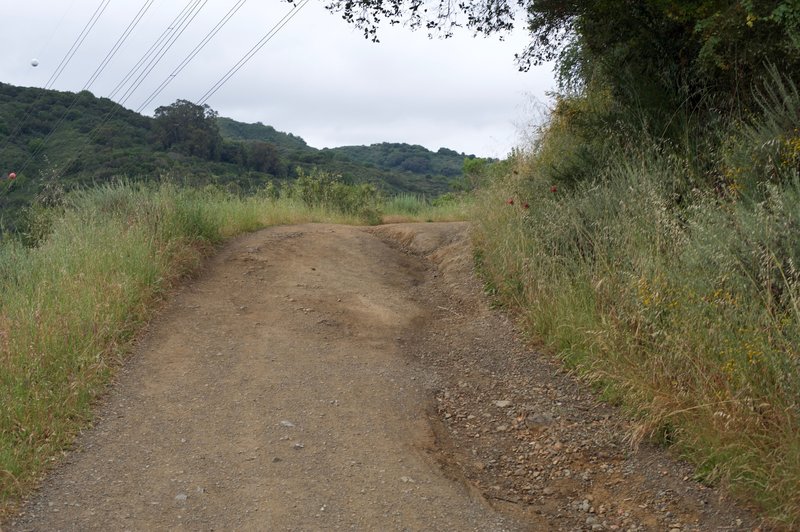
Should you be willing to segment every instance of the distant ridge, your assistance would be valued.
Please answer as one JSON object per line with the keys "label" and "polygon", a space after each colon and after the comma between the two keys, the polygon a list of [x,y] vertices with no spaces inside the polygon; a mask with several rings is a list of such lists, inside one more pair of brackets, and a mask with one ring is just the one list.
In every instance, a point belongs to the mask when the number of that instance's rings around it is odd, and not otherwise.
{"label": "distant ridge", "polygon": [[[464,160],[469,156],[444,148],[433,152],[421,146],[398,143],[381,143],[368,146],[348,146],[321,150],[310,146],[300,137],[261,123],[246,123],[223,117],[216,118],[220,149],[207,156],[199,156],[190,150],[165,147],[159,140],[155,119],[131,111],[106,98],[98,98],[88,91],[77,93],[21,87],[0,83],[0,179],[15,171],[19,176],[14,185],[0,196],[0,207],[5,220],[11,212],[27,205],[56,175],[59,187],[67,189],[80,185],[96,184],[118,179],[141,181],[168,178],[190,185],[214,184],[245,192],[259,188],[269,181],[294,179],[299,169],[310,171],[315,168],[340,175],[348,182],[370,182],[389,193],[404,192],[436,196],[448,191],[459,181]],[[57,124],[57,128],[45,144],[44,140]]]}

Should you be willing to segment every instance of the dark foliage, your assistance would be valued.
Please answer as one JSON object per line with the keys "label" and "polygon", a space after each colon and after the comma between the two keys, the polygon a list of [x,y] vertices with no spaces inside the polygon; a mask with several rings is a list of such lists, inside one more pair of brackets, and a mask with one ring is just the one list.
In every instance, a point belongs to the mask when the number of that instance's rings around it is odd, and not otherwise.
{"label": "dark foliage", "polygon": [[153,125],[156,140],[163,149],[170,150],[208,160],[219,160],[222,148],[222,140],[217,123],[217,113],[207,105],[201,106],[185,100],[179,100],[168,106],[157,107]]}

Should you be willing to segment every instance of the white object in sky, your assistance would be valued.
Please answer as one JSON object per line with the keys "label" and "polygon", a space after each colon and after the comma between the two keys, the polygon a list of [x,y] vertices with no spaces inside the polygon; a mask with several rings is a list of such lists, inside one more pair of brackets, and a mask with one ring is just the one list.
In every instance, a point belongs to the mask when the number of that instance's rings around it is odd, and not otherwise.
{"label": "white object in sky", "polygon": [[31,60],[31,66],[36,67],[40,64],[39,63],[38,59],[35,58]]}

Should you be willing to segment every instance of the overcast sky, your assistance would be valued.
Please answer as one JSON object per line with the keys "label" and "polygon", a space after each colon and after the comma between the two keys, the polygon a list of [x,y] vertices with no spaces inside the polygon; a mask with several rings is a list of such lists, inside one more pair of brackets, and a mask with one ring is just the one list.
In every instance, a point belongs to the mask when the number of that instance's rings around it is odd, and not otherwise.
{"label": "overcast sky", "polygon": [[[435,150],[442,146],[477,155],[503,157],[518,143],[521,128],[541,118],[541,106],[547,103],[545,92],[555,88],[550,65],[519,73],[514,63],[514,53],[522,50],[527,38],[523,29],[503,40],[473,37],[467,30],[448,40],[429,39],[424,31],[416,32],[400,27],[383,27],[379,45],[364,39],[360,32],[324,9],[322,0],[312,0],[269,43],[207,102],[218,114],[246,122],[260,122],[303,137],[309,144],[318,148],[388,141],[419,144]],[[97,0],[0,0],[0,16],[3,21],[0,81],[17,85],[44,87],[76,39],[103,1]],[[143,112],[151,116],[154,108],[182,99],[197,101],[292,8],[280,0],[249,0],[220,32]],[[77,92],[83,87],[146,2],[142,0],[112,0],[52,88]],[[143,19],[90,89],[95,95],[107,97],[187,4],[187,0],[154,0]],[[237,0],[206,0],[204,7],[138,89],[130,95],[124,106],[137,110],[235,4]],[[35,58],[40,64],[34,68],[30,61]]]}

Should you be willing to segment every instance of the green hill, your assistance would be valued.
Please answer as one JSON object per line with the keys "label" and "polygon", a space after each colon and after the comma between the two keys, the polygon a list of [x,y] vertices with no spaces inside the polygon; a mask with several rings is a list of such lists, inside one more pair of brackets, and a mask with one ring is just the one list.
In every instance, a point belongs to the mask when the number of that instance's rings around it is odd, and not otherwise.
{"label": "green hill", "polygon": [[464,159],[476,157],[445,148],[433,152],[421,146],[402,143],[381,143],[368,146],[349,146],[319,149],[311,147],[299,136],[278,131],[273,127],[260,123],[248,124],[221,117],[216,121],[224,138],[233,141],[259,141],[271,143],[280,153],[301,165],[314,164],[357,181],[367,181],[385,185],[391,190],[436,195],[446,192],[451,188],[452,181],[461,176]]}
{"label": "green hill", "polygon": [[4,180],[0,192],[0,222],[12,226],[16,213],[38,195],[119,179],[135,181],[167,178],[191,185],[214,184],[242,192],[254,190],[269,181],[294,179],[299,168],[307,172],[316,169],[340,175],[345,182],[370,182],[388,193],[407,192],[435,196],[448,191],[459,176],[465,155],[446,149],[432,152],[422,147],[403,144],[381,144],[318,150],[310,146],[301,138],[260,123],[249,124],[217,116],[213,110],[182,101],[160,108],[154,118],[135,113],[106,98],[98,98],[87,91],[76,93],[21,87],[0,83],[0,174],[4,179],[11,171],[19,175],[15,182]]}
{"label": "green hill", "polygon": [[345,146],[327,150],[344,156],[352,161],[390,171],[406,172],[417,174],[456,177],[462,174],[463,163],[465,158],[474,158],[474,155],[467,156],[446,148],[440,148],[437,152],[433,152],[421,146],[398,143],[381,143],[368,146]]}
{"label": "green hill", "polygon": [[223,138],[235,141],[259,141],[268,142],[274,145],[281,150],[289,152],[295,150],[314,150],[301,137],[288,133],[278,131],[273,127],[257,122],[252,124],[240,122],[224,117],[220,117],[216,120]]}

